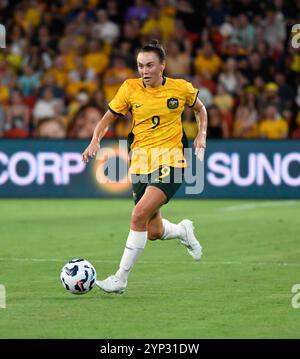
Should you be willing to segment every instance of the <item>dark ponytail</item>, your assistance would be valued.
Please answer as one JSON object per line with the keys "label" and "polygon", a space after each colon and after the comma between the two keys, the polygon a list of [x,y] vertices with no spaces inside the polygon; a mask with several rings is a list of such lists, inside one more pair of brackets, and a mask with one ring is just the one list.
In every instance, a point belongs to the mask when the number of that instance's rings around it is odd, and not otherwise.
{"label": "dark ponytail", "polygon": [[166,54],[164,49],[162,45],[158,43],[160,42],[159,41],[155,39],[153,39],[147,45],[143,46],[140,52],[155,52],[159,59],[161,63],[165,61],[166,59]]}

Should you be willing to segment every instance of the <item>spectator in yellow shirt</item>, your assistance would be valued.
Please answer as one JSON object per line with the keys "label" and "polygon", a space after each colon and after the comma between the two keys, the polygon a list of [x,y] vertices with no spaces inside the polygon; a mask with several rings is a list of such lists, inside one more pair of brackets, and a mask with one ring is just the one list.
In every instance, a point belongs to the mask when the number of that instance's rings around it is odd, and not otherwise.
{"label": "spectator in yellow shirt", "polygon": [[227,113],[231,111],[233,107],[234,103],[234,100],[232,95],[226,91],[225,86],[221,83],[219,83],[217,88],[217,92],[215,96],[213,101],[215,105],[219,108],[222,113]]}
{"label": "spectator in yellow shirt", "polygon": [[265,117],[261,122],[259,126],[259,133],[261,138],[274,139],[283,139],[287,138],[289,129],[286,121],[278,115],[277,110],[275,106],[268,106],[265,111]]}
{"label": "spectator in yellow shirt", "polygon": [[84,63],[87,68],[90,69],[95,70],[93,71],[97,74],[101,74],[107,67],[108,63],[108,58],[106,54],[100,49],[99,41],[95,40],[92,40],[89,45],[89,49],[88,53],[84,56]]}
{"label": "spectator in yellow shirt", "polygon": [[145,21],[141,30],[141,34],[150,37],[160,32],[164,41],[168,41],[170,37],[174,30],[174,17],[175,13],[172,7],[161,7],[161,9],[156,6],[152,6],[151,11],[149,18]]}
{"label": "spectator in yellow shirt", "polygon": [[98,80],[95,71],[86,67],[81,57],[77,57],[75,60],[76,67],[73,71],[69,72],[69,84],[67,88],[67,91],[70,96],[75,96],[78,92],[82,91],[90,94],[97,90]]}
{"label": "spectator in yellow shirt", "polygon": [[222,63],[220,58],[215,52],[211,44],[212,43],[206,42],[196,57],[194,64],[196,72],[198,75],[202,75],[203,73],[208,72],[211,76],[215,76],[219,71],[221,67]]}
{"label": "spectator in yellow shirt", "polygon": [[66,68],[65,60],[63,56],[60,55],[55,58],[54,65],[48,72],[49,73],[53,75],[56,81],[57,85],[58,85],[65,89],[67,87],[68,81],[68,71]]}
{"label": "spectator in yellow shirt", "polygon": [[168,44],[168,56],[166,68],[166,73],[167,71],[168,76],[178,78],[184,77],[190,74],[190,54],[185,50],[182,51],[180,48],[180,44],[176,41],[175,40],[171,40]]}
{"label": "spectator in yellow shirt", "polygon": [[0,84],[0,104],[3,104],[7,102],[9,98],[9,88],[6,86]]}
{"label": "spectator in yellow shirt", "polygon": [[109,102],[111,101],[117,92],[122,83],[127,79],[136,77],[135,72],[130,68],[126,66],[125,59],[121,56],[116,56],[113,60],[112,66],[106,72],[104,78],[104,93],[106,101]]}

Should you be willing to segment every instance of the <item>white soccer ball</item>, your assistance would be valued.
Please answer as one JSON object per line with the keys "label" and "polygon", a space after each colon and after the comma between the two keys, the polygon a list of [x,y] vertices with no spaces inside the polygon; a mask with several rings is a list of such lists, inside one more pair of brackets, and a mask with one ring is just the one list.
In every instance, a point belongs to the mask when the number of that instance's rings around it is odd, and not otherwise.
{"label": "white soccer ball", "polygon": [[90,291],[93,287],[95,283],[96,279],[96,271],[94,267],[91,263],[86,260],[82,259],[73,259],[64,265],[61,271],[60,277],[62,284],[66,290],[74,294],[84,294]]}

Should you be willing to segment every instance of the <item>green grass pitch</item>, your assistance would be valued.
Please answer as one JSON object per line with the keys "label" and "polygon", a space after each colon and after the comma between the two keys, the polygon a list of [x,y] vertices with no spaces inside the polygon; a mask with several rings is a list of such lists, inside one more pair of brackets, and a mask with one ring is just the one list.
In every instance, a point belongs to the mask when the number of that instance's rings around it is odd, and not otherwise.
{"label": "green grass pitch", "polygon": [[148,242],[145,250],[132,271],[127,289],[123,295],[107,294],[99,291],[96,287],[84,296],[74,296],[63,289],[59,277],[61,268],[69,259],[84,258],[94,263],[99,278],[103,278],[115,272],[118,267],[128,233],[130,216],[133,205],[130,200],[0,200],[0,241],[0,283],[6,288],[6,308],[0,308],[0,338],[178,338],[300,338],[300,309],[294,309],[291,304],[293,284],[300,283],[300,226],[299,221],[300,201],[173,200],[162,210],[164,217],[175,223],[184,218],[192,219],[196,228],[196,233],[204,249],[203,260],[198,263],[194,262],[182,245],[176,240]]}

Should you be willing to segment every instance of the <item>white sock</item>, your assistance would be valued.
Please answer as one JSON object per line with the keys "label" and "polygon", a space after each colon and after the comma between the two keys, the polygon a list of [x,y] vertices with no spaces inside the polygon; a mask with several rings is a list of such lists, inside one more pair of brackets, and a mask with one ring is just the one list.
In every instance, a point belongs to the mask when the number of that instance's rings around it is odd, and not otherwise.
{"label": "white sock", "polygon": [[181,226],[177,224],[174,224],[170,222],[166,219],[162,219],[163,224],[164,228],[164,233],[161,239],[164,240],[178,238],[182,238],[184,235],[184,228]]}
{"label": "white sock", "polygon": [[147,240],[147,231],[141,232],[135,231],[130,229],[125,248],[123,255],[121,259],[119,269],[115,275],[119,278],[124,282],[126,282],[128,278],[130,272],[134,264],[145,247]]}

